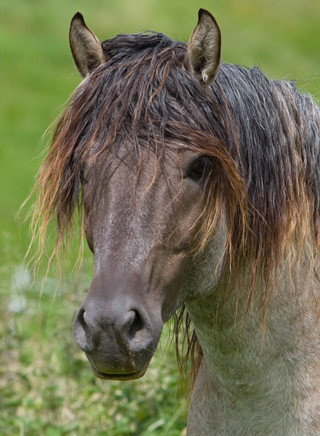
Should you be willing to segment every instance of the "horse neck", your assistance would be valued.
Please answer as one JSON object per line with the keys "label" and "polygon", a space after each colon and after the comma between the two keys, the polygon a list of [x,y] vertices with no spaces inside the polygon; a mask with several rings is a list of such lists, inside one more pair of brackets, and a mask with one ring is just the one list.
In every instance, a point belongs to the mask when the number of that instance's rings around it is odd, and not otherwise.
{"label": "horse neck", "polygon": [[[188,435],[273,435],[309,435],[320,434],[320,364],[319,317],[317,311],[319,292],[319,282],[308,259],[304,257],[294,271],[285,270],[281,273],[277,292],[270,297],[265,324],[262,324],[259,297],[262,293],[262,289],[256,289],[256,300],[247,315],[234,311],[237,293],[235,289],[222,298],[221,310],[215,318],[217,296],[213,293],[192,302],[186,305],[194,324],[198,339],[203,350],[204,358],[196,380],[191,400],[188,425]],[[244,301],[238,296],[239,309]]]}

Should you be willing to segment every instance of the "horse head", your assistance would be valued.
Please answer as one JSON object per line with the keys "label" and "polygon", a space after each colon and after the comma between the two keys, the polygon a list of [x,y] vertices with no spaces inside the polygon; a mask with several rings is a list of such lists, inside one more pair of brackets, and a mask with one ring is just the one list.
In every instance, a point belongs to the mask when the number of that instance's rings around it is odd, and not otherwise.
{"label": "horse head", "polygon": [[[74,336],[79,347],[86,352],[97,377],[121,379],[137,378],[143,375],[156,348],[163,325],[185,301],[211,289],[219,279],[223,256],[226,250],[226,224],[222,218],[222,192],[230,182],[222,175],[227,164],[236,175],[235,166],[222,142],[211,136],[195,137],[191,147],[193,129],[180,133],[181,137],[161,137],[152,123],[145,128],[150,130],[127,135],[135,138],[131,140],[119,134],[108,148],[101,151],[98,138],[90,153],[82,162],[82,191],[85,215],[85,229],[88,243],[94,255],[94,275],[88,294],[76,317],[74,324]],[[206,11],[200,10],[198,23],[183,54],[180,70],[201,92],[201,99],[208,99],[207,88],[215,78],[220,62],[220,31],[215,19]],[[120,74],[117,68],[117,46],[111,49],[108,40],[101,44],[97,37],[87,28],[81,15],[77,13],[71,22],[70,43],[75,63],[84,79],[82,94],[97,74],[113,61],[109,74]],[[203,233],[211,233],[219,220],[214,247],[198,250]],[[184,110],[173,95],[169,103],[160,101],[163,119],[169,118],[166,105],[173,105],[172,111]],[[214,219],[208,224],[204,219],[210,195],[217,196],[213,213]],[[161,93],[163,82],[149,91],[150,117],[153,116],[151,100]],[[119,81],[126,81],[125,76],[139,67],[139,59],[119,76]],[[127,98],[132,88],[123,97],[123,105],[131,105],[138,95]],[[140,148],[141,137],[149,135],[150,139]],[[213,177],[218,180],[213,189],[209,182]],[[110,114],[104,128],[111,129]],[[208,140],[212,147],[204,151],[203,146]],[[134,44],[133,39],[121,43],[129,46]],[[140,113],[139,130],[145,122]],[[155,57],[151,56],[149,62],[158,62]],[[205,256],[206,262],[194,260]],[[148,108],[144,107],[146,119]],[[137,46],[144,42],[137,40]]]}

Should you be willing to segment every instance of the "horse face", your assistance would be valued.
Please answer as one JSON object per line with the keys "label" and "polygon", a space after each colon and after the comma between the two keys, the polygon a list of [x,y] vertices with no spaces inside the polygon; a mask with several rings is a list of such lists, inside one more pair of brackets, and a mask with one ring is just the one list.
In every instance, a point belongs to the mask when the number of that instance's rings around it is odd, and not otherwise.
{"label": "horse face", "polygon": [[96,375],[101,378],[128,379],[142,377],[156,348],[163,325],[183,302],[200,296],[213,287],[219,276],[217,265],[225,249],[225,234],[221,225],[213,247],[209,245],[195,257],[204,203],[204,185],[203,180],[206,163],[205,158],[189,151],[181,151],[174,156],[169,156],[155,172],[155,157],[145,156],[137,179],[136,162],[128,157],[116,158],[109,167],[105,182],[92,203],[90,187],[90,169],[86,169],[87,182],[83,185],[87,241],[94,254],[94,275],[88,294],[75,319],[74,332],[76,342],[86,353]]}
{"label": "horse face", "polygon": [[[107,177],[104,177],[106,162],[101,154],[97,159],[94,172],[89,164],[84,170],[86,182],[82,185],[85,211],[85,226],[88,243],[94,254],[94,277],[87,296],[75,319],[74,334],[78,344],[86,353],[97,377],[121,379],[140,377],[145,371],[158,343],[163,324],[183,302],[202,294],[214,285],[216,266],[225,249],[225,235],[221,231],[222,238],[213,250],[208,246],[195,258],[194,253],[198,245],[199,230],[206,206],[203,175],[205,168],[205,158],[174,144],[166,149],[166,159],[161,158],[161,167],[154,154],[142,148],[138,161],[140,166],[137,171],[137,163],[130,152],[130,144],[122,144],[118,151],[126,148],[128,154],[116,157],[107,168]],[[201,9],[197,26],[191,36],[182,66],[206,88],[213,82],[220,64],[221,48],[220,28],[210,13]],[[90,81],[90,75],[112,57],[114,50],[109,51],[86,25],[81,14],[77,13],[72,20],[70,28],[70,46],[75,63],[81,75]],[[105,181],[97,193],[92,191],[92,179]]]}

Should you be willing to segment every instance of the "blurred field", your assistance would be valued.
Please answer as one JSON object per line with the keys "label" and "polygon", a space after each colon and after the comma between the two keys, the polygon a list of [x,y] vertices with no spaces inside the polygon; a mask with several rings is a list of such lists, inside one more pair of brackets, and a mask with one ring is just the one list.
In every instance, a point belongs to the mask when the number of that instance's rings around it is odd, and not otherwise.
{"label": "blurred field", "polygon": [[223,33],[223,61],[249,66],[257,65],[271,77],[297,81],[298,87],[320,98],[320,0],[255,0],[222,0],[197,2],[189,0],[103,0],[90,1],[80,0],[0,0],[0,49],[1,57],[0,80],[1,93],[0,116],[0,292],[1,299],[0,312],[0,435],[43,435],[47,436],[70,435],[140,435],[180,435],[185,426],[186,418],[185,388],[178,389],[178,378],[174,352],[165,348],[170,328],[165,331],[163,342],[144,379],[128,383],[108,383],[95,379],[83,354],[77,349],[72,337],[72,320],[90,283],[91,257],[87,254],[81,270],[74,279],[71,271],[57,291],[57,279],[51,275],[45,284],[43,298],[39,298],[41,276],[32,282],[31,273],[21,265],[29,242],[28,225],[16,219],[17,210],[31,189],[46,141],[41,139],[44,132],[61,111],[64,103],[80,79],[71,59],[67,40],[70,19],[77,10],[82,11],[88,24],[102,40],[121,32],[129,33],[150,30],[160,31],[175,39],[187,40],[195,25],[199,7],[208,8],[216,17]]}

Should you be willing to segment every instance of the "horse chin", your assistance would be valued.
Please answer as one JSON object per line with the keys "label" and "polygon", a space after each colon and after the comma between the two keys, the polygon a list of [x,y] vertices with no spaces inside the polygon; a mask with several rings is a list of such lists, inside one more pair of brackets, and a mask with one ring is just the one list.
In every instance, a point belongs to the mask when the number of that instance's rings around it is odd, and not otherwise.
{"label": "horse chin", "polygon": [[98,378],[106,380],[116,380],[120,381],[137,379],[142,377],[145,373],[147,369],[148,365],[147,365],[142,369],[138,371],[131,373],[124,374],[108,373],[104,373],[97,370],[91,362],[91,364],[92,370],[95,376]]}

